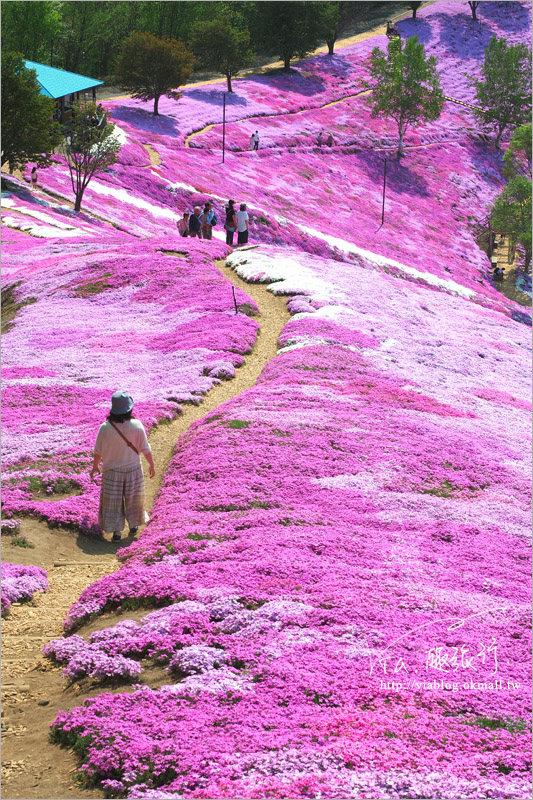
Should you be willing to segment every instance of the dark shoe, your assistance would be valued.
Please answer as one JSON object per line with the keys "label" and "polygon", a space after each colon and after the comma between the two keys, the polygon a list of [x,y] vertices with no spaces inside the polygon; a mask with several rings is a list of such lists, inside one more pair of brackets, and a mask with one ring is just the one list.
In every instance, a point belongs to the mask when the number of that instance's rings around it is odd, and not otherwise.
{"label": "dark shoe", "polygon": [[112,536],[112,541],[115,542],[120,541],[122,537],[122,534],[119,532],[114,532]]}
{"label": "dark shoe", "polygon": [[129,529],[129,533],[132,535],[134,535],[138,532],[139,528],[139,526],[136,526]]}

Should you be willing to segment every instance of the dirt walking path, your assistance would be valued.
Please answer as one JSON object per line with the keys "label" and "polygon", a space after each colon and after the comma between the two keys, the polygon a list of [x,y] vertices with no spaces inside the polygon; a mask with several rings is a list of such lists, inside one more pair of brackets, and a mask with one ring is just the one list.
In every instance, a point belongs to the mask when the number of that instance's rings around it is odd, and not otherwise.
{"label": "dirt walking path", "polygon": [[[232,120],[231,124],[242,122],[248,122],[255,119],[265,120],[266,119],[297,115],[313,112],[336,105],[359,96],[371,94],[371,90],[364,89],[359,91],[325,103],[318,106],[308,107],[300,109],[269,114],[261,114]],[[222,122],[218,123],[212,123],[186,136],[185,141],[185,147],[190,147],[190,141],[197,136],[207,132],[216,127],[222,125]]]}
{"label": "dirt walking path", "polygon": [[[44,524],[32,519],[23,519],[21,533],[36,545],[34,549],[25,549],[6,544],[2,556],[5,561],[39,565],[47,570],[50,587],[48,592],[36,595],[28,604],[13,604],[8,618],[2,622],[2,796],[4,800],[84,798],[100,798],[104,796],[100,790],[79,788],[74,781],[76,760],[72,752],[49,743],[48,730],[58,711],[81,703],[85,697],[98,695],[103,689],[86,681],[68,686],[59,669],[43,657],[41,651],[45,643],[62,635],[62,623],[69,609],[84,588],[94,581],[118,569],[117,550],[131,543],[131,536],[116,544],[106,540],[90,539],[69,531],[52,531]],[[260,312],[255,318],[261,327],[257,342],[233,380],[218,385],[209,392],[200,406],[185,406],[183,414],[169,425],[161,425],[151,433],[150,438],[156,469],[156,479],[147,482],[147,507],[151,508],[176,443],[194,421],[213,411],[216,407],[254,385],[266,363],[276,356],[278,335],[290,317],[286,307],[286,298],[273,296],[263,285],[245,283],[221,260],[215,264],[233,284],[241,288],[257,302]],[[162,668],[145,669],[140,681],[155,687],[169,681]],[[81,629],[82,636],[97,628],[114,624],[118,616],[110,614]],[[145,614],[145,610],[126,614],[132,619]],[[104,691],[128,691],[128,686],[118,686]]]}

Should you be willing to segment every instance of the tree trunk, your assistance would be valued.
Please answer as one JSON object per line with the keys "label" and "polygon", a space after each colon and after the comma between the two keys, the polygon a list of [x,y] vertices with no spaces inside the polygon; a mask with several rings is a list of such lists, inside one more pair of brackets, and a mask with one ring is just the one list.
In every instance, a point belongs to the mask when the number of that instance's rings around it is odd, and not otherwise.
{"label": "tree trunk", "polygon": [[477,21],[477,7],[479,3],[474,0],[468,3],[471,9],[473,21]]}
{"label": "tree trunk", "polygon": [[400,130],[399,133],[399,139],[397,155],[400,158],[404,156],[403,139],[404,135],[404,131]]}
{"label": "tree trunk", "polygon": [[527,273],[531,272],[530,271],[530,267],[532,254],[531,250],[526,249],[525,252],[525,256],[524,271]]}
{"label": "tree trunk", "polygon": [[80,212],[81,210],[81,205],[83,194],[83,188],[76,193],[75,200],[74,211],[76,212]]}
{"label": "tree trunk", "polygon": [[158,106],[160,95],[156,95],[154,98],[154,109],[153,113],[156,117],[157,116],[159,115]]}
{"label": "tree trunk", "polygon": [[416,13],[417,9],[415,8],[413,8],[412,11],[412,19],[416,19]]}
{"label": "tree trunk", "polygon": [[231,93],[232,93],[231,76],[230,72],[229,74],[228,72],[226,76],[227,78],[227,91]]}
{"label": "tree trunk", "polygon": [[284,57],[284,68],[285,70],[289,70],[290,68],[290,56],[288,57]]}
{"label": "tree trunk", "polygon": [[498,149],[499,151],[500,147],[501,139],[503,134],[503,130],[498,130],[497,137],[496,135],[495,143],[496,149]]}
{"label": "tree trunk", "polygon": [[335,39],[326,39],[326,41],[328,48],[328,55],[334,55],[334,51]]}

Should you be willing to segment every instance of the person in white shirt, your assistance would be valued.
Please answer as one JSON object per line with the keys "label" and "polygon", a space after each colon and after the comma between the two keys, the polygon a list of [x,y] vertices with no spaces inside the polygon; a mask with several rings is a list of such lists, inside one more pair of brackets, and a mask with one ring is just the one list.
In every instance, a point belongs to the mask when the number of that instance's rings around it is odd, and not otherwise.
{"label": "person in white shirt", "polygon": [[253,145],[253,150],[258,150],[259,144],[259,134],[257,129],[253,135],[254,144]]}
{"label": "person in white shirt", "polygon": [[148,463],[150,479],[155,476],[155,467],[144,427],[139,420],[132,418],[133,400],[129,394],[123,391],[117,391],[112,396],[111,409],[106,422],[101,425],[95,443],[93,464],[90,473],[92,481],[101,470],[102,476],[99,510],[99,524],[103,531],[113,533],[113,541],[120,541],[125,521],[127,519],[131,535],[135,534],[139,526],[148,521],[144,505],[144,477],[141,464],[140,453],[144,455]]}
{"label": "person in white shirt", "polygon": [[237,244],[239,245],[248,243],[249,216],[246,210],[246,204],[242,203],[241,202],[239,211],[236,212],[238,239]]}

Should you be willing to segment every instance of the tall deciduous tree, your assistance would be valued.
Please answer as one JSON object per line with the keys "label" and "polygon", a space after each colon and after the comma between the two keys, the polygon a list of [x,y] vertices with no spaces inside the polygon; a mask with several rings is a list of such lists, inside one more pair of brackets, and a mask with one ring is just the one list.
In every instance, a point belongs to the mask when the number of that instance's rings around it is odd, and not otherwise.
{"label": "tall deciduous tree", "polygon": [[504,167],[504,173],[510,182],[497,198],[491,211],[491,225],[507,236],[512,251],[519,244],[523,247],[525,255],[525,269],[528,270],[531,262],[532,250],[531,230],[532,226],[531,211],[532,205],[532,126],[531,123],[515,128],[508,147],[503,157]]}
{"label": "tall deciduous tree", "polygon": [[256,3],[257,25],[263,45],[277,53],[283,61],[285,69],[289,69],[291,60],[296,57],[303,58],[316,48],[321,34],[321,15],[317,12],[322,3],[308,2],[272,2],[268,1]]}
{"label": "tall deciduous tree", "polygon": [[518,245],[523,246],[525,257],[524,269],[528,270],[531,263],[532,251],[532,183],[527,177],[517,176],[510,180],[508,184],[497,198],[491,212],[491,224],[493,228],[507,236],[512,250]]}
{"label": "tall deciduous tree", "polygon": [[24,67],[24,59],[20,53],[4,52],[2,56],[2,85],[1,104],[2,126],[2,163],[8,161],[11,172],[15,167],[21,167],[31,160],[42,166],[50,165],[50,155],[61,140],[61,134],[58,124],[52,119],[56,108],[55,101],[41,94],[35,71]]}
{"label": "tall deciduous tree", "polygon": [[334,2],[316,3],[315,6],[322,6],[320,13],[322,35],[324,36],[328,49],[328,54],[333,55],[336,41],[348,28],[366,17],[373,3],[354,0],[348,0],[348,2]]}
{"label": "tall deciduous tree", "polygon": [[532,123],[515,128],[508,147],[503,156],[504,168],[504,173],[508,179],[519,176],[521,176],[532,179]]}
{"label": "tall deciduous tree", "polygon": [[37,61],[44,60],[48,63],[52,42],[59,32],[61,23],[60,3],[46,0],[39,2],[23,0],[19,2],[3,2],[2,7],[2,50],[21,52],[26,59]]}
{"label": "tall deciduous tree", "polygon": [[221,17],[213,20],[198,22],[193,29],[191,46],[194,52],[200,59],[203,64],[226,76],[228,92],[232,92],[231,78],[238,74],[240,70],[250,65],[254,59],[254,54],[250,47],[250,35],[248,30],[239,30]]}
{"label": "tall deciduous tree", "polygon": [[514,125],[522,125],[531,118],[531,50],[524,44],[508,45],[506,40],[493,37],[485,51],[485,57],[480,79],[472,79],[476,92],[476,100],[479,110],[474,112],[484,127],[496,131],[495,147],[499,148],[502,137],[506,129]]}
{"label": "tall deciduous tree", "polygon": [[122,43],[116,67],[117,80],[122,87],[132,93],[132,97],[146,101],[154,99],[154,115],[159,115],[158,104],[161,96],[172,97],[176,99],[180,96],[176,89],[185,83],[191,74],[194,62],[194,56],[182,42],[173,40],[165,41],[147,33],[134,33]]}
{"label": "tall deciduous tree", "polygon": [[115,125],[107,121],[106,115],[102,105],[88,104],[78,104],[73,110],[73,118],[69,136],[65,141],[64,152],[69,168],[72,188],[75,195],[75,211],[80,211],[83,195],[91,179],[98,173],[115,163],[121,146],[114,132]]}
{"label": "tall deciduous tree", "polygon": [[389,40],[387,56],[378,48],[374,48],[371,55],[371,66],[370,70],[373,81],[373,90],[371,100],[373,117],[384,115],[392,118],[397,122],[399,135],[398,156],[403,156],[403,140],[407,127],[421,121],[436,120],[440,115],[443,104],[443,96],[436,67],[436,59],[432,57],[426,58],[424,48],[416,36],[408,39],[405,43],[400,39]]}

